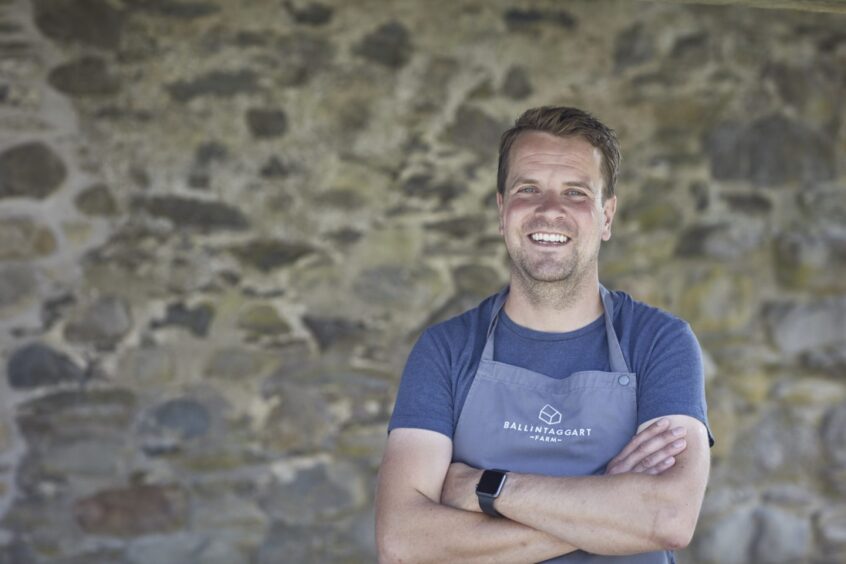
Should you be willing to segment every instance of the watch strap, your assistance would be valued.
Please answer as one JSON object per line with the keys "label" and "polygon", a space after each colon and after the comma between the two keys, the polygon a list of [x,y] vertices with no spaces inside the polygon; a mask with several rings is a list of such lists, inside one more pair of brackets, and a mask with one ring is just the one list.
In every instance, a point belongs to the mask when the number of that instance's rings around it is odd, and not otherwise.
{"label": "watch strap", "polygon": [[502,517],[502,514],[495,509],[494,504],[495,497],[485,494],[478,493],[477,495],[480,507],[484,513],[490,516],[495,517]]}

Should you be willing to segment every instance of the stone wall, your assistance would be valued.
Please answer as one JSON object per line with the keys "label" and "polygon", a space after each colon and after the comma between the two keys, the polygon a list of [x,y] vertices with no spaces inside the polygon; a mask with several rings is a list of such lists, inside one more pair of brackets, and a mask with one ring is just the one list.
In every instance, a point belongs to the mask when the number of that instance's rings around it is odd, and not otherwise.
{"label": "stone wall", "polygon": [[557,103],[586,107],[618,130],[625,150],[618,219],[602,258],[602,281],[690,320],[706,352],[710,415],[715,435],[712,476],[696,539],[680,560],[691,563],[842,562],[846,555],[846,256],[846,15],[627,1],[135,0],[0,0],[0,562],[106,563],[374,562],[372,492],[396,385],[407,352],[422,328],[471,306],[499,287],[508,276],[494,205],[495,145],[499,133],[526,106]]}

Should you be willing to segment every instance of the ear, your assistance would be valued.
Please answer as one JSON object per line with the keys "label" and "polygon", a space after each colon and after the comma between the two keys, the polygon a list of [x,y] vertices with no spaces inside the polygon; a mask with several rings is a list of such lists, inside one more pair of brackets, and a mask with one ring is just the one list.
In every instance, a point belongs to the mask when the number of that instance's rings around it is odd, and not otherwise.
{"label": "ear", "polygon": [[615,195],[605,201],[603,205],[603,213],[602,240],[607,242],[611,237],[611,228],[616,210],[617,199]]}
{"label": "ear", "polygon": [[499,231],[500,235],[504,235],[504,222],[503,213],[504,205],[503,207],[504,202],[503,195],[497,190],[496,199],[499,215]]}

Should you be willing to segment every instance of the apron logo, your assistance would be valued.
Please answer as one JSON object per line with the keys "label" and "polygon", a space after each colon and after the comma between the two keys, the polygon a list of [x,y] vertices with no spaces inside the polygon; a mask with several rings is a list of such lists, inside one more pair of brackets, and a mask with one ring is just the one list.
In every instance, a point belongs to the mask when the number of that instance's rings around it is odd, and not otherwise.
{"label": "apron logo", "polygon": [[556,425],[561,423],[562,417],[562,413],[555,408],[548,404],[546,404],[540,411],[538,417],[541,421],[549,425]]}

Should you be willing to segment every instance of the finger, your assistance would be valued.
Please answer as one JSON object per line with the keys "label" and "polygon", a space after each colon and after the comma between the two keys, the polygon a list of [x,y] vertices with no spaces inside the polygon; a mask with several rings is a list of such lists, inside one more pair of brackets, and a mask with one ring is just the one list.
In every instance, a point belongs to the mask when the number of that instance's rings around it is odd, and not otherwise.
{"label": "finger", "polygon": [[[634,470],[645,458],[666,447],[674,441],[686,434],[686,429],[683,427],[675,427],[643,441],[637,448],[622,459],[613,460],[611,465],[616,473],[630,471]],[[638,471],[653,465],[663,459],[663,457],[658,459],[652,459],[652,463],[641,466]]]}
{"label": "finger", "polygon": [[680,453],[686,448],[687,444],[684,439],[678,439],[661,449],[646,456],[632,468],[632,472],[641,472],[653,467],[660,465],[663,461]]}
{"label": "finger", "polygon": [[669,424],[669,419],[665,418],[661,418],[633,437],[620,453],[613,458],[609,466],[616,464],[627,457],[633,452],[645,441],[661,433]]}
{"label": "finger", "polygon": [[652,475],[657,475],[662,473],[670,468],[674,465],[676,460],[675,457],[669,457],[658,464],[652,467],[647,469],[644,473]]}

